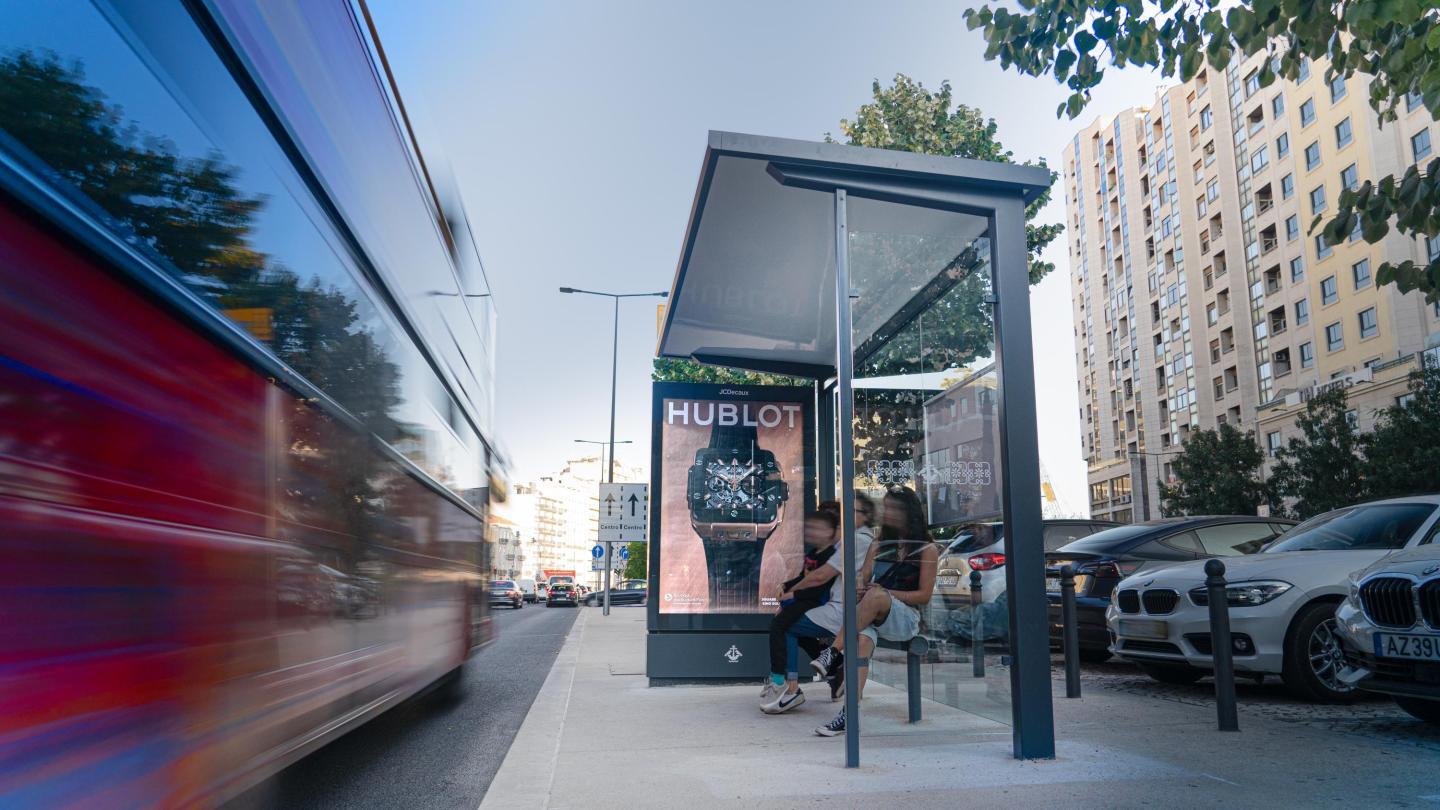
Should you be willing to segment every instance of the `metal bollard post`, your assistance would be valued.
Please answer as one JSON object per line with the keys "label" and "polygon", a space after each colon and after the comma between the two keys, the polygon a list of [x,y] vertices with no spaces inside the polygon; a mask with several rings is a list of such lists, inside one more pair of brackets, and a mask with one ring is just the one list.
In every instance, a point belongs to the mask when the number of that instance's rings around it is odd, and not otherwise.
{"label": "metal bollard post", "polygon": [[969,577],[970,581],[970,593],[972,612],[972,650],[972,672],[974,678],[983,678],[985,674],[984,632],[981,608],[982,604],[982,589],[980,572],[972,570]]}
{"label": "metal bollard post", "polygon": [[1208,599],[1211,642],[1217,707],[1218,728],[1222,731],[1239,731],[1238,723],[1233,662],[1232,657],[1233,651],[1226,593],[1225,566],[1219,559],[1210,559],[1204,566]]}
{"label": "metal bollard post", "polygon": [[1062,627],[1067,698],[1081,698],[1079,643],[1074,571],[1072,565],[1067,564],[1062,567],[1060,579],[1062,600]]}

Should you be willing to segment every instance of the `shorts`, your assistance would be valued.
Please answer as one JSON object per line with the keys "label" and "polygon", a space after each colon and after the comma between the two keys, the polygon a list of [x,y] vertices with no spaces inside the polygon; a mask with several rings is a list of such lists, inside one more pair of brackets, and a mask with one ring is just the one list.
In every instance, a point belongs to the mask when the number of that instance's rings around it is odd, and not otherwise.
{"label": "shorts", "polygon": [[866,628],[862,633],[874,640],[877,634],[882,639],[894,642],[903,642],[911,640],[918,634],[920,617],[918,611],[915,607],[900,601],[891,594],[889,611],[885,621],[877,627]]}

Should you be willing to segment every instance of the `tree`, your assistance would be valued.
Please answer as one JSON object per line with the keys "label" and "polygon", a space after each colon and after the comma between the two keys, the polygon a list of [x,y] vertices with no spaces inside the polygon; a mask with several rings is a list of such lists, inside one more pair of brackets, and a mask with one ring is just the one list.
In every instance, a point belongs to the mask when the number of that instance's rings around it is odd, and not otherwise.
{"label": "tree", "polygon": [[647,566],[648,544],[643,542],[633,542],[628,544],[628,558],[622,576],[626,579],[643,580],[647,579]]}
{"label": "tree", "polygon": [[[861,106],[853,119],[841,119],[840,128],[848,144],[862,146],[1011,163],[1015,162],[1013,153],[1005,149],[998,139],[996,121],[985,117],[979,109],[962,104],[952,106],[953,95],[950,83],[944,80],[936,92],[929,91],[919,82],[903,74],[897,74],[891,87],[882,87],[878,80],[872,83],[872,101]],[[1027,207],[1027,239],[1030,255],[1030,282],[1037,283],[1054,268],[1053,264],[1040,260],[1040,252],[1064,231],[1062,224],[1036,225],[1032,221],[1051,198],[1048,191]],[[1024,163],[1045,168],[1044,159]],[[1051,182],[1059,176],[1051,171]],[[834,140],[827,134],[826,141]]]}
{"label": "tree", "polygon": [[1433,365],[1410,375],[1410,392],[1413,396],[1408,402],[1391,406],[1380,413],[1375,430],[1364,437],[1365,475],[1369,495],[1376,498],[1393,497],[1440,491],[1440,368]]}
{"label": "tree", "polygon": [[[1383,120],[1394,121],[1399,101],[1414,93],[1433,115],[1440,118],[1440,18],[1435,14],[1433,0],[1349,0],[1343,3],[1264,0],[1221,7],[1217,0],[1164,0],[1158,4],[1132,0],[1020,0],[1020,13],[988,4],[964,12],[969,28],[980,29],[987,44],[986,57],[1022,74],[1052,77],[1072,91],[1056,115],[1077,118],[1104,77],[1106,64],[1119,68],[1131,65],[1158,69],[1162,75],[1189,81],[1207,64],[1221,71],[1235,58],[1266,52],[1258,73],[1259,86],[1270,86],[1278,76],[1295,81],[1309,60],[1328,59],[1327,81],[1363,74],[1370,77],[1370,103]],[[1440,235],[1440,158],[1423,170],[1412,166],[1400,178],[1392,175],[1343,192],[1324,234],[1333,244],[1344,240],[1359,221],[1365,240],[1378,243],[1392,226],[1413,238]],[[1421,289],[1430,301],[1440,300],[1440,262],[1439,258],[1426,265],[1385,263],[1377,272],[1378,283],[1395,283],[1402,292]]]}
{"label": "tree", "polygon": [[1291,438],[1286,446],[1277,451],[1277,461],[1270,478],[1272,505],[1277,514],[1284,511],[1283,501],[1293,499],[1293,512],[1302,519],[1356,502],[1364,493],[1364,460],[1361,454],[1361,438],[1348,412],[1346,395],[1342,388],[1312,398],[1296,420],[1303,436]]}
{"label": "tree", "polygon": [[1223,423],[1216,431],[1200,430],[1184,443],[1182,451],[1171,460],[1172,469],[1177,480],[1175,485],[1161,485],[1165,516],[1228,514],[1256,515],[1259,504],[1266,500],[1267,488],[1260,476],[1263,455],[1251,432],[1243,433],[1229,423]]}
{"label": "tree", "polygon": [[706,365],[689,360],[666,358],[657,358],[653,361],[652,380],[659,382],[690,382],[735,385],[813,385],[813,380],[743,370],[734,368]]}

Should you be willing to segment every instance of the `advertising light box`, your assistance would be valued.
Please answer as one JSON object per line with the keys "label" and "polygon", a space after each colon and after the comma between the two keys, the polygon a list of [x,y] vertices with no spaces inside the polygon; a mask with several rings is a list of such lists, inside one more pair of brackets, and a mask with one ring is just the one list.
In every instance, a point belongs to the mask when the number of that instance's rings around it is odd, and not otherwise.
{"label": "advertising light box", "polygon": [[652,471],[651,580],[652,628],[698,630],[764,629],[775,611],[781,584],[799,572],[803,562],[803,521],[805,511],[813,506],[813,391],[808,388],[662,383],[655,385]]}

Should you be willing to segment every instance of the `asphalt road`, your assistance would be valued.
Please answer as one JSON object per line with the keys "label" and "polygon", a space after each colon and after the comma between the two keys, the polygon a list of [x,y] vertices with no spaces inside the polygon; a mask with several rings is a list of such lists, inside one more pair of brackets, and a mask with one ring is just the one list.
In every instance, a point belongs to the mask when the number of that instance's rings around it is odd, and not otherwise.
{"label": "asphalt road", "polygon": [[520,610],[495,609],[499,639],[466,665],[464,699],[448,703],[435,698],[419,698],[395,708],[304,759],[232,803],[229,810],[261,808],[477,808],[548,673],[579,610],[529,605]]}

